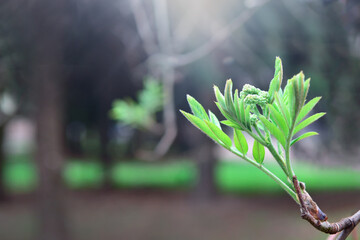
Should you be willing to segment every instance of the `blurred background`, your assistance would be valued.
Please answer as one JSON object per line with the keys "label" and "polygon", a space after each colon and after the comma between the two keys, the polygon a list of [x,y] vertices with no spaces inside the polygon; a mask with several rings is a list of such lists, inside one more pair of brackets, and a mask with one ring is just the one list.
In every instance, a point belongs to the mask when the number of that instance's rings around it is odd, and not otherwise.
{"label": "blurred background", "polygon": [[[281,56],[284,68],[284,81],[302,70],[312,79],[309,97],[323,96],[315,110],[328,112],[326,116],[309,127],[321,134],[296,144],[292,153],[298,178],[306,182],[308,190],[333,222],[351,214],[359,208],[360,196],[360,25],[360,3],[356,0],[181,0],[1,0],[0,5],[0,240],[29,240],[155,239],[327,239],[324,235],[301,219],[297,205],[266,175],[222,150],[189,123],[177,110],[190,111],[186,101],[186,94],[190,94],[220,117],[214,102],[212,85],[224,86],[226,79],[232,78],[236,89],[248,82],[266,91],[273,75],[275,56]],[[281,172],[268,155],[264,165],[281,176]]]}

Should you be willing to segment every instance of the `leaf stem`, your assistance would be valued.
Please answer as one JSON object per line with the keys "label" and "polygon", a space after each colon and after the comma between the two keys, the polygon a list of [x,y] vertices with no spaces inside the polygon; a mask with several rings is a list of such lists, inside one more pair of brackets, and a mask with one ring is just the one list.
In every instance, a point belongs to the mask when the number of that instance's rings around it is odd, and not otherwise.
{"label": "leaf stem", "polygon": [[288,138],[286,140],[285,153],[286,165],[288,173],[289,178],[291,176],[295,176],[295,174],[292,168],[291,162],[290,159],[290,147],[291,141],[293,134],[293,133],[295,126],[296,119],[297,115],[294,118],[293,123],[292,121],[291,128],[289,130]]}
{"label": "leaf stem", "polygon": [[273,173],[263,165],[258,163],[254,160],[239,152],[236,148],[232,147],[230,148],[228,148],[228,150],[241,158],[246,161],[253,165],[262,171],[271,178],[293,198],[295,202],[299,204],[299,201],[295,192],[286,184],[279,178]]}
{"label": "leaf stem", "polygon": [[261,133],[258,132],[258,133],[260,136],[260,137],[255,134],[248,129],[244,126],[243,125],[240,121],[240,123],[238,122],[239,125],[244,129],[243,131],[247,132],[250,136],[260,143],[265,146],[267,146],[267,144]]}
{"label": "leaf stem", "polygon": [[287,169],[286,170],[285,162],[282,157],[278,154],[273,145],[271,141],[270,135],[268,136],[269,140],[270,141],[266,141],[265,137],[262,134],[257,125],[254,125],[255,129],[259,135],[264,141],[266,143],[265,147],[267,147],[270,152],[273,156],[274,158],[280,166],[286,175],[289,176]]}
{"label": "leaf stem", "polygon": [[286,175],[287,176],[289,177],[289,174],[287,169],[286,166],[284,159],[280,156],[274,147],[273,144],[269,144],[271,145],[267,146],[268,149],[273,156],[274,158],[280,166],[283,171]]}
{"label": "leaf stem", "polygon": [[254,127],[256,131],[262,140],[264,141],[265,145],[263,146],[267,146],[268,144],[265,138],[261,132],[256,124],[255,125]]}

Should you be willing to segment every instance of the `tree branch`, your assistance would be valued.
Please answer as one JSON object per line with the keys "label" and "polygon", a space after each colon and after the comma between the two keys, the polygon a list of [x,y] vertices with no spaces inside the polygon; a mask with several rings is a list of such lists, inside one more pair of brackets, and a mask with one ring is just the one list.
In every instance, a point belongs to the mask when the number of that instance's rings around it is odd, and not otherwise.
{"label": "tree branch", "polygon": [[269,0],[266,0],[257,6],[253,8],[246,10],[241,14],[232,20],[228,25],[223,28],[208,41],[196,49],[190,52],[180,55],[170,56],[170,61],[175,67],[187,65],[205,56],[210,53],[220,44],[237,30],[251,17],[252,17],[256,10],[261,6],[265,4]]}
{"label": "tree branch", "polygon": [[293,184],[300,203],[301,217],[306,220],[311,224],[317,229],[325,233],[332,234],[336,233],[341,232],[336,240],[344,240],[353,230],[360,221],[360,210],[350,217],[344,218],[339,221],[334,223],[330,223],[327,221],[322,222],[311,215],[304,202],[304,197],[298,181],[296,176],[293,176]]}
{"label": "tree branch", "polygon": [[[160,77],[163,83],[164,91],[164,107],[163,116],[164,128],[165,132],[155,149],[155,155],[159,158],[163,157],[166,154],[173,143],[177,135],[177,130],[176,115],[174,99],[174,93],[175,75],[173,66],[167,65],[165,59],[161,59],[163,60],[160,65]],[[155,23],[159,45],[160,53],[166,55],[171,55],[173,51],[172,44],[172,40],[170,30],[170,24],[169,20],[168,11],[167,0],[153,0],[154,6]]]}
{"label": "tree branch", "polygon": [[[351,217],[354,224],[350,227],[344,229],[339,235],[336,240],[345,240],[348,236],[354,229],[359,222],[360,218],[360,211],[359,211]],[[356,224],[356,219],[358,219],[358,220]],[[353,238],[356,239],[358,238]],[[357,218],[356,216],[357,214]]]}
{"label": "tree branch", "polygon": [[134,17],[137,30],[140,37],[144,44],[144,48],[147,54],[150,55],[154,53],[158,50],[158,47],[155,42],[155,39],[152,32],[150,25],[150,21],[143,6],[142,5],[141,0],[132,0],[131,2],[130,0],[131,6],[131,7]]}

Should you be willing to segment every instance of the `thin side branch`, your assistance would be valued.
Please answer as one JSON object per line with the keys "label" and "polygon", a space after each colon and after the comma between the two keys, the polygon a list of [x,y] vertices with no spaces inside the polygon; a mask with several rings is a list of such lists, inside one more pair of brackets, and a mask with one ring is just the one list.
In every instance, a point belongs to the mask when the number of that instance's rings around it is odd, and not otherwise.
{"label": "thin side branch", "polygon": [[350,217],[344,218],[339,221],[334,223],[330,223],[327,221],[321,221],[317,219],[312,215],[310,213],[305,204],[304,199],[303,193],[300,186],[296,176],[293,176],[293,184],[300,203],[301,217],[306,220],[311,224],[317,229],[325,233],[332,234],[336,233],[341,232],[336,240],[344,240],[353,230],[360,221],[360,210]]}
{"label": "thin side branch", "polygon": [[[165,132],[155,149],[155,155],[159,158],[163,157],[166,154],[173,143],[177,135],[176,110],[175,112],[174,94],[175,74],[173,66],[168,66],[164,60],[160,67],[161,79],[163,83],[164,87],[164,106],[163,117],[164,127]],[[170,31],[170,22],[168,10],[167,0],[153,0],[154,6],[155,21],[156,25],[157,32],[157,36],[161,53],[165,55],[171,55],[173,51],[171,34]]]}

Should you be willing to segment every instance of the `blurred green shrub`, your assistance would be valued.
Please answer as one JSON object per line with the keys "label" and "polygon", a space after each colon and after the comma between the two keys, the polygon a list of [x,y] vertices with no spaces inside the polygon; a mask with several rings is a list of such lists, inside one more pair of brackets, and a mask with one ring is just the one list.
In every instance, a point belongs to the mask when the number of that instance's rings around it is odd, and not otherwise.
{"label": "blurred green shrub", "polygon": [[130,125],[132,127],[140,129],[149,129],[156,124],[156,113],[160,111],[163,107],[163,88],[161,84],[154,78],[149,77],[144,80],[144,88],[138,92],[138,97],[137,102],[131,99],[119,100],[114,100],[113,107],[110,113],[111,118],[120,122],[126,125]]}

